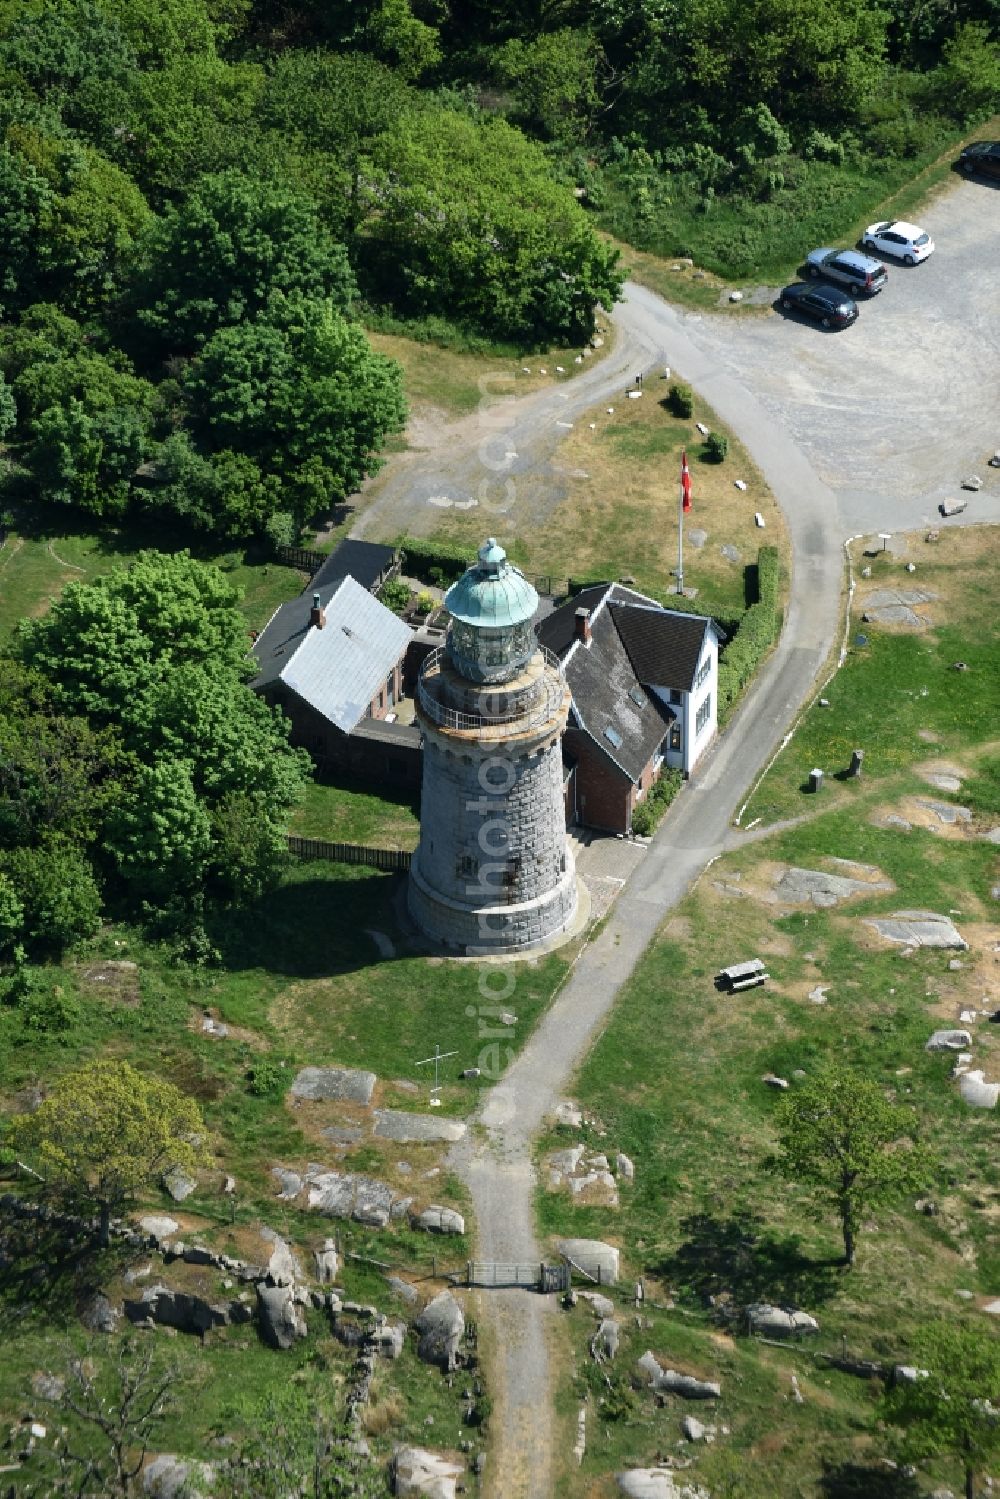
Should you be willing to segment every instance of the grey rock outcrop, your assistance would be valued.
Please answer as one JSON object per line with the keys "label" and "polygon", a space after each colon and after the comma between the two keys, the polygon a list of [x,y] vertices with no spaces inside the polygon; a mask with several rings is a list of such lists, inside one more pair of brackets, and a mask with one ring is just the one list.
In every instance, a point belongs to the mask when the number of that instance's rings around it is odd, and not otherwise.
{"label": "grey rock outcrop", "polygon": [[296,1339],[307,1336],[307,1327],[302,1310],[296,1300],[292,1286],[270,1287],[260,1283],[257,1288],[259,1325],[262,1339],[270,1346],[283,1350],[292,1347]]}
{"label": "grey rock outcrop", "polygon": [[920,947],[967,950],[969,945],[961,936],[949,917],[934,912],[921,910],[906,910],[893,913],[890,917],[866,919],[866,924],[873,926],[886,940],[915,948]]}
{"label": "grey rock outcrop", "polygon": [[126,1317],[135,1324],[152,1323],[173,1328],[180,1332],[202,1335],[216,1328],[250,1320],[252,1315],[249,1305],[239,1300],[211,1302],[204,1298],[159,1284],[145,1290],[136,1301],[125,1300],[124,1307]]}
{"label": "grey rock outcrop", "polygon": [[353,1220],[376,1227],[385,1227],[392,1217],[399,1217],[410,1204],[410,1198],[400,1196],[388,1183],[360,1174],[337,1171],[316,1163],[310,1163],[301,1179],[301,1190],[296,1199],[305,1194],[305,1206],[327,1217]]}
{"label": "grey rock outcrop", "polygon": [[212,1494],[215,1478],[213,1464],[181,1458],[171,1454],[160,1454],[148,1463],[142,1473],[143,1492],[151,1499],[207,1499]]}
{"label": "grey rock outcrop", "polygon": [[426,1231],[450,1235],[461,1235],[465,1233],[465,1222],[463,1216],[452,1209],[437,1205],[432,1205],[419,1214],[413,1221],[414,1228]]}
{"label": "grey rock outcrop", "polygon": [[458,1480],[464,1472],[463,1468],[437,1453],[413,1447],[403,1447],[396,1451],[393,1462],[393,1493],[406,1499],[455,1499]]}
{"label": "grey rock outcrop", "polygon": [[894,887],[885,880],[862,880],[838,874],[795,867],[786,868],[777,883],[776,892],[779,901],[790,903],[810,902],[818,908],[833,907],[840,901],[861,893],[871,894],[890,890]]}
{"label": "grey rock outcrop", "polygon": [[721,1388],[719,1384],[698,1379],[663,1366],[651,1351],[647,1351],[637,1362],[637,1367],[648,1378],[651,1388],[655,1391],[664,1391],[691,1399],[717,1399],[721,1397]]}
{"label": "grey rock outcrop", "polygon": [[683,1481],[667,1468],[646,1468],[629,1470],[615,1475],[619,1490],[630,1499],[710,1499],[709,1491],[700,1485]]}
{"label": "grey rock outcrop", "polygon": [[313,1258],[315,1277],[320,1284],[335,1284],[339,1266],[339,1260],[335,1244],[333,1239],[327,1238],[320,1249],[313,1251]]}
{"label": "grey rock outcrop", "polygon": [[140,1229],[158,1243],[162,1240],[167,1240],[177,1233],[180,1224],[174,1219],[166,1215],[156,1214],[148,1214],[143,1216],[138,1220]]}
{"label": "grey rock outcrop", "polygon": [[609,1298],[595,1292],[587,1291],[580,1291],[579,1299],[588,1303],[598,1320],[613,1317],[615,1310],[614,1302]]}
{"label": "grey rock outcrop", "polygon": [[557,1242],[558,1252],[574,1267],[600,1284],[615,1285],[620,1272],[620,1257],[618,1248],[603,1241],[565,1238]]}
{"label": "grey rock outcrop", "polygon": [[163,1178],[163,1185],[173,1200],[177,1202],[183,1202],[196,1190],[197,1184],[196,1180],[186,1173],[178,1168],[174,1168],[166,1173]]}
{"label": "grey rock outcrop", "polygon": [[85,1303],[80,1313],[80,1319],[84,1327],[92,1333],[113,1334],[116,1330],[122,1314],[121,1308],[116,1308],[103,1292],[98,1291]]}
{"label": "grey rock outcrop", "polygon": [[591,1341],[591,1351],[594,1356],[613,1360],[617,1355],[620,1339],[620,1325],[612,1318],[606,1317],[600,1323]]}
{"label": "grey rock outcrop", "polygon": [[801,1310],[781,1308],[767,1303],[755,1303],[746,1308],[747,1319],[751,1331],[777,1337],[788,1336],[796,1336],[806,1333],[818,1332],[819,1324],[813,1316]]}
{"label": "grey rock outcrop", "polygon": [[272,1230],[265,1228],[261,1232],[261,1237],[272,1245],[272,1251],[265,1268],[266,1277],[274,1286],[290,1285],[303,1279],[303,1270],[292,1250],[285,1240]]}
{"label": "grey rock outcrop", "polygon": [[351,1102],[366,1105],[370,1103],[377,1079],[375,1073],[348,1068],[310,1066],[300,1070],[293,1081],[290,1090],[292,1096],[313,1101],[334,1101]]}
{"label": "grey rock outcrop", "polygon": [[987,1082],[982,1070],[975,1070],[964,1073],[959,1079],[959,1087],[960,1095],[966,1103],[973,1107],[992,1109],[996,1108],[1000,1094],[1000,1084]]}
{"label": "grey rock outcrop", "polygon": [[418,1356],[426,1362],[435,1364],[447,1370],[454,1369],[460,1344],[465,1330],[465,1322],[461,1308],[450,1291],[444,1291],[432,1300],[416,1320],[414,1325],[419,1335]]}
{"label": "grey rock outcrop", "polygon": [[456,1142],[465,1136],[467,1127],[464,1121],[393,1110],[376,1110],[374,1135],[400,1143],[417,1143]]}
{"label": "grey rock outcrop", "polygon": [[929,1052],[946,1050],[961,1051],[972,1045],[972,1035],[965,1029],[942,1029],[934,1032],[925,1045],[925,1050]]}

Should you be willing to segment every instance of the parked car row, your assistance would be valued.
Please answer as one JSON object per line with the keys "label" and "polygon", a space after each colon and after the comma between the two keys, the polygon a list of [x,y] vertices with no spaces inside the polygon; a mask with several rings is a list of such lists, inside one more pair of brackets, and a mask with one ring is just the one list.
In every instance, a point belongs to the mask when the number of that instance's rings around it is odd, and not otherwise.
{"label": "parked car row", "polygon": [[979,141],[971,144],[962,150],[959,157],[958,164],[961,170],[968,175],[979,174],[1000,178],[1000,141]]}
{"label": "parked car row", "polygon": [[[912,266],[927,258],[936,248],[929,234],[907,221],[878,221],[868,226],[861,238],[862,250],[821,247],[810,252],[805,262],[809,275],[821,284],[794,283],[783,290],[780,300],[783,309],[801,311],[829,328],[843,328],[854,322],[860,314],[855,297],[876,295],[888,282],[888,272],[881,260],[863,252],[871,249]],[[846,287],[851,295],[847,296],[837,287]]]}

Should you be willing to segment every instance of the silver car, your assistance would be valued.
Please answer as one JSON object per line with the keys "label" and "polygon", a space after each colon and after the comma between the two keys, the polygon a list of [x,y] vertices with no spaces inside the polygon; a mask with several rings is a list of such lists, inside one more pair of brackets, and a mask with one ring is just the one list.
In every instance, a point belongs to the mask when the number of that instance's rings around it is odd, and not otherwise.
{"label": "silver car", "polygon": [[846,286],[854,297],[864,294],[873,295],[882,289],[888,278],[887,270],[881,262],[854,250],[839,250],[827,248],[820,248],[808,253],[806,264],[812,277]]}

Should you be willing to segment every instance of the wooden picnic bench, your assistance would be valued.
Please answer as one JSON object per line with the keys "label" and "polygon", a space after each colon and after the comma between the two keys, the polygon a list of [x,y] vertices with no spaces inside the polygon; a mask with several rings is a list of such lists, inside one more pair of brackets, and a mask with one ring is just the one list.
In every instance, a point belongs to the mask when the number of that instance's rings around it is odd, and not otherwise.
{"label": "wooden picnic bench", "polygon": [[738,992],[761,985],[770,977],[760,959],[755,959],[740,963],[734,964],[721,970],[716,978],[717,985],[732,993]]}

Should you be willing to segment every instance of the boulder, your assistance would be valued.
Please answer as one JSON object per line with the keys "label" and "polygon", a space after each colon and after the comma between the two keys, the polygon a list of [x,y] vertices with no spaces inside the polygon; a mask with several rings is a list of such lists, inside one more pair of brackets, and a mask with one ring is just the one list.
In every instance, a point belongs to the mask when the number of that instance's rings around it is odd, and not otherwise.
{"label": "boulder", "polygon": [[211,1303],[199,1296],[174,1290],[162,1284],[158,1284],[145,1290],[137,1301],[126,1300],[124,1304],[125,1315],[131,1322],[139,1324],[151,1321],[159,1325],[174,1328],[180,1332],[203,1335],[214,1328],[228,1325],[231,1319],[231,1307],[240,1303]]}
{"label": "boulder", "polygon": [[637,1366],[648,1379],[651,1387],[654,1391],[663,1391],[691,1399],[717,1399],[721,1397],[721,1386],[713,1382],[703,1381],[662,1366],[651,1351],[647,1351],[637,1362]]}
{"label": "boulder", "polygon": [[681,1425],[682,1433],[689,1442],[698,1442],[704,1440],[707,1432],[706,1426],[696,1418],[690,1415],[684,1415]]}
{"label": "boulder", "polygon": [[295,1172],[279,1166],[274,1166],[271,1171],[271,1175],[276,1181],[279,1187],[279,1197],[284,1200],[293,1200],[301,1190],[303,1185],[301,1176]]}
{"label": "boulder", "polygon": [[600,1323],[591,1343],[592,1351],[598,1352],[609,1359],[614,1359],[618,1350],[620,1338],[620,1328],[618,1322],[607,1316]]}
{"label": "boulder", "polygon": [[619,1489],[630,1499],[710,1499],[709,1492],[702,1485],[682,1481],[669,1469],[660,1467],[630,1470],[616,1474],[616,1479]]}
{"label": "boulder", "polygon": [[147,1214],[139,1218],[139,1226],[141,1230],[155,1240],[158,1244],[163,1240],[169,1239],[178,1231],[179,1225],[176,1220],[166,1215],[154,1214]]}
{"label": "boulder", "polygon": [[378,1352],[382,1357],[393,1361],[401,1355],[405,1342],[407,1328],[405,1323],[400,1321],[392,1323],[385,1321],[377,1325],[372,1335],[372,1339]]}
{"label": "boulder", "polygon": [[262,1340],[272,1347],[283,1350],[290,1348],[296,1339],[305,1337],[308,1331],[304,1316],[293,1295],[293,1288],[289,1286],[270,1287],[262,1283],[257,1285],[258,1313]]}
{"label": "boulder", "polygon": [[274,1286],[289,1285],[303,1278],[303,1269],[287,1243],[273,1230],[264,1227],[261,1232],[261,1237],[272,1245],[272,1251],[265,1268],[266,1277]]}
{"label": "boulder", "polygon": [[205,1499],[212,1494],[215,1475],[213,1466],[208,1463],[181,1458],[171,1454],[161,1454],[147,1463],[142,1474],[143,1493],[154,1499]]}
{"label": "boulder", "polygon": [[959,1080],[959,1089],[961,1097],[970,1106],[989,1109],[996,1108],[1000,1092],[1000,1085],[986,1081],[982,1070],[974,1070],[963,1074]]}
{"label": "boulder", "polygon": [[315,1101],[344,1101],[366,1105],[370,1103],[377,1078],[372,1072],[336,1067],[322,1067],[310,1066],[300,1070],[293,1081],[290,1091],[293,1097]]}
{"label": "boulder", "polygon": [[588,1303],[594,1313],[599,1319],[611,1318],[615,1311],[615,1306],[612,1300],[595,1292],[581,1291],[578,1298]]}
{"label": "boulder", "polygon": [[398,1198],[393,1188],[379,1180],[354,1173],[334,1171],[316,1163],[310,1163],[303,1178],[307,1206],[325,1216],[340,1219],[352,1218],[357,1221],[379,1227],[386,1226]]}
{"label": "boulder", "polygon": [[625,1180],[630,1181],[634,1181],[635,1171],[634,1163],[629,1156],[620,1151],[616,1155],[616,1170],[618,1175]]}
{"label": "boulder", "polygon": [[465,1323],[461,1308],[450,1291],[444,1291],[432,1300],[416,1320],[414,1325],[419,1335],[418,1356],[425,1361],[449,1370],[455,1367],[458,1349],[465,1330]]}
{"label": "boulder", "polygon": [[378,1137],[392,1140],[398,1143],[453,1143],[465,1137],[467,1126],[463,1121],[459,1120],[393,1110],[376,1110],[374,1134]]}
{"label": "boulder", "polygon": [[163,1185],[173,1200],[177,1202],[183,1202],[196,1190],[197,1184],[196,1180],[179,1168],[173,1168],[163,1176]]}
{"label": "boulder", "polygon": [[553,1185],[559,1185],[565,1177],[573,1175],[578,1169],[585,1154],[585,1147],[581,1144],[551,1153],[548,1158],[547,1165]]}
{"label": "boulder", "polygon": [[582,1113],[578,1106],[571,1100],[562,1100],[556,1106],[553,1112],[556,1122],[572,1128],[579,1128],[582,1124]]}
{"label": "boulder", "polygon": [[418,1496],[422,1499],[455,1499],[458,1480],[464,1472],[462,1467],[434,1452],[413,1447],[404,1447],[397,1450],[393,1462],[393,1492],[398,1496]]}
{"label": "boulder", "polygon": [[934,1032],[925,1045],[925,1050],[929,1052],[947,1050],[960,1051],[972,1045],[972,1035],[966,1030],[962,1029],[942,1029]]}
{"label": "boulder", "polygon": [[339,1265],[339,1260],[335,1244],[333,1239],[327,1238],[320,1249],[313,1251],[313,1260],[316,1280],[321,1284],[335,1284]]}
{"label": "boulder", "polygon": [[117,1330],[117,1326],[122,1314],[121,1308],[116,1308],[103,1292],[98,1291],[85,1303],[80,1312],[80,1319],[84,1327],[92,1333],[112,1334]]}
{"label": "boulder", "polygon": [[570,1264],[585,1275],[601,1284],[612,1285],[616,1284],[620,1271],[620,1256],[617,1248],[603,1241],[586,1239],[567,1238],[557,1241],[557,1250]]}
{"label": "boulder", "polygon": [[766,1303],[755,1303],[746,1308],[748,1323],[751,1331],[775,1337],[794,1336],[819,1331],[819,1325],[815,1318],[804,1311],[779,1307]]}
{"label": "boulder", "polygon": [[614,1176],[607,1170],[588,1171],[584,1176],[570,1177],[567,1182],[574,1197],[578,1197],[591,1193],[602,1194],[608,1206],[617,1207],[619,1202],[617,1186]]}
{"label": "boulder", "polygon": [[419,1299],[419,1292],[411,1283],[397,1276],[389,1275],[386,1279],[386,1284],[409,1305],[415,1305]]}
{"label": "boulder", "polygon": [[419,1214],[413,1221],[413,1228],[444,1234],[465,1234],[465,1219],[455,1210],[442,1206],[432,1205]]}

